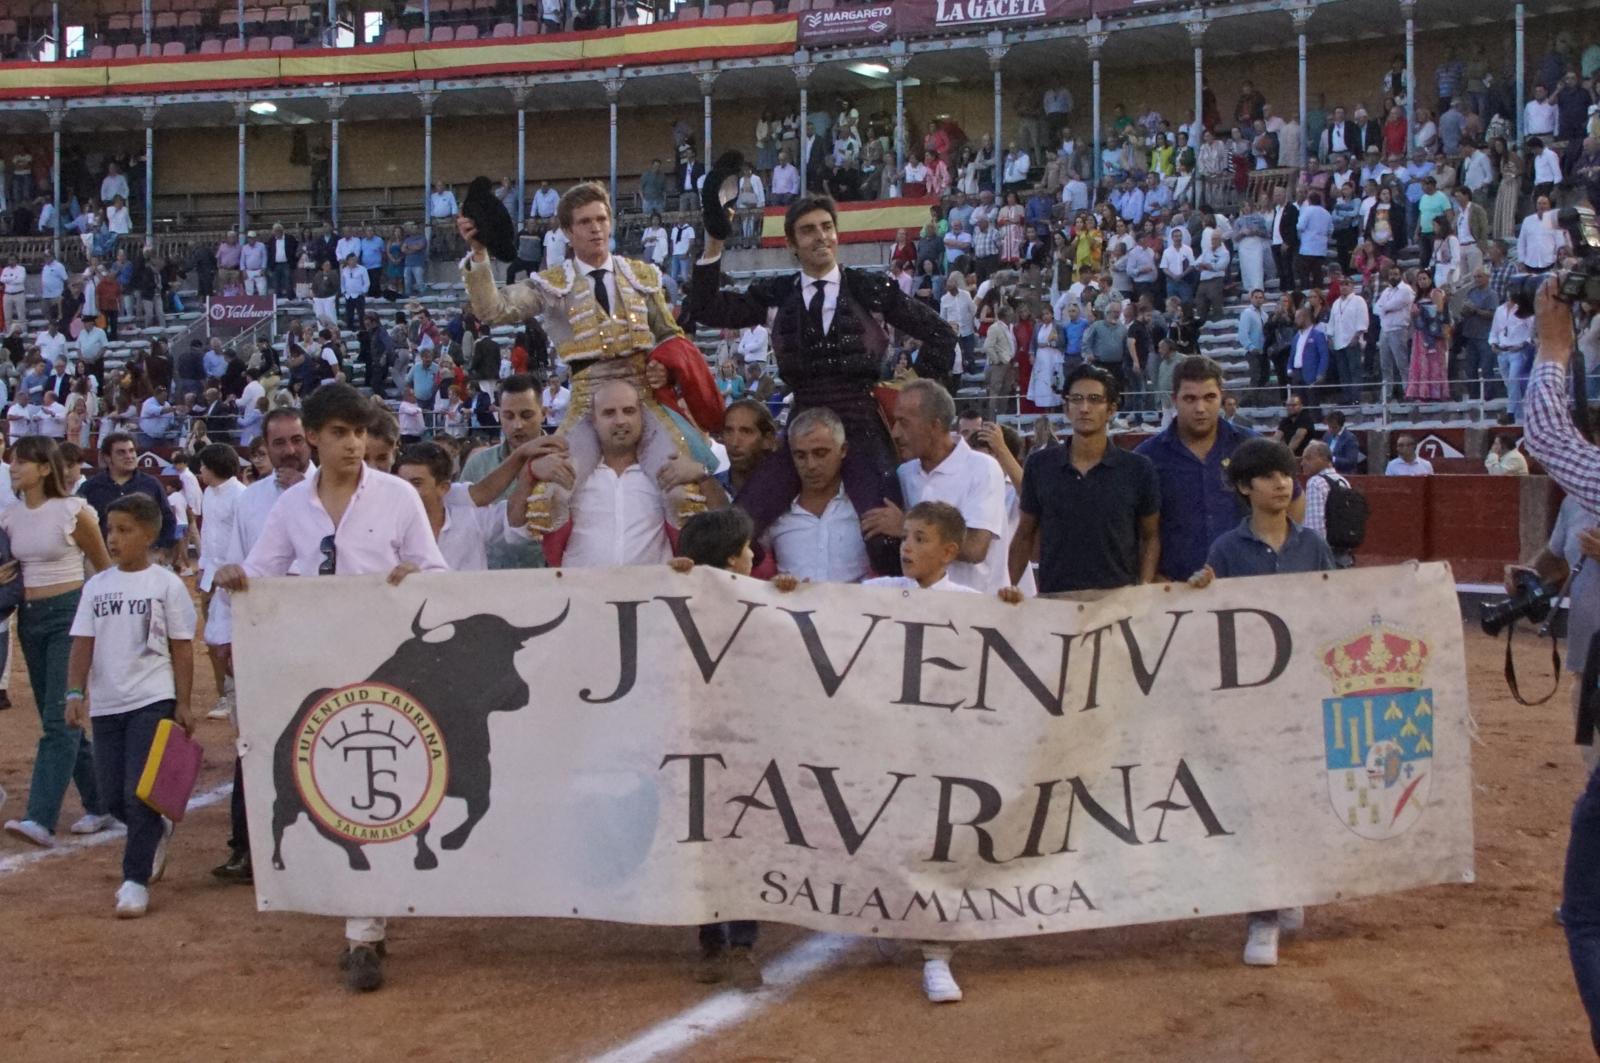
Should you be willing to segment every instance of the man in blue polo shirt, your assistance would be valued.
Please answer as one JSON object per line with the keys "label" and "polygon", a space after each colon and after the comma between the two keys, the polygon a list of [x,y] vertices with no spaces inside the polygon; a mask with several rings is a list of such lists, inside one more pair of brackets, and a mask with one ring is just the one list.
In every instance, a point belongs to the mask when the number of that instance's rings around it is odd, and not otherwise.
{"label": "man in blue polo shirt", "polygon": [[[1157,575],[1166,580],[1183,581],[1204,567],[1211,544],[1225,532],[1235,528],[1244,515],[1241,497],[1230,483],[1227,468],[1234,450],[1253,434],[1220,418],[1224,378],[1219,364],[1205,356],[1190,356],[1179,362],[1173,373],[1173,401],[1177,416],[1167,428],[1135,449],[1155,465],[1160,485],[1160,556]],[[1289,516],[1298,522],[1304,519],[1304,498],[1297,484]]]}

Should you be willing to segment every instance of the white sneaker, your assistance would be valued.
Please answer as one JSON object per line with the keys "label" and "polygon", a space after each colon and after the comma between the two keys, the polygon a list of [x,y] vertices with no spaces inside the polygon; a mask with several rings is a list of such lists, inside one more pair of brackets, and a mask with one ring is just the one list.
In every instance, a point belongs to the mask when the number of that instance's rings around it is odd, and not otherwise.
{"label": "white sneaker", "polygon": [[86,814],[69,827],[70,834],[79,835],[90,835],[98,833],[110,828],[114,823],[114,817],[107,814]]}
{"label": "white sneaker", "polygon": [[927,959],[924,963],[922,976],[923,988],[928,1000],[933,1003],[960,1002],[963,998],[962,991],[954,978],[947,960],[941,959]]}
{"label": "white sneaker", "polygon": [[220,696],[214,706],[207,715],[208,720],[225,720],[231,718],[234,706],[234,694],[230,691]]}
{"label": "white sneaker", "polygon": [[30,820],[9,820],[4,825],[4,831],[42,848],[51,849],[57,845],[54,835],[39,824]]}
{"label": "white sneaker", "polygon": [[1243,961],[1247,966],[1276,966],[1278,962],[1278,951],[1280,928],[1276,917],[1250,918],[1247,942],[1244,950]]}
{"label": "white sneaker", "polygon": [[152,885],[161,880],[167,865],[169,843],[176,825],[170,820],[163,817],[162,821],[163,833],[154,853],[149,881]]}
{"label": "white sneaker", "polygon": [[1278,924],[1281,931],[1294,932],[1302,930],[1305,922],[1305,909],[1300,907],[1278,910]]}
{"label": "white sneaker", "polygon": [[149,902],[149,893],[147,888],[131,881],[124,881],[116,893],[116,916],[121,919],[138,918],[146,914]]}

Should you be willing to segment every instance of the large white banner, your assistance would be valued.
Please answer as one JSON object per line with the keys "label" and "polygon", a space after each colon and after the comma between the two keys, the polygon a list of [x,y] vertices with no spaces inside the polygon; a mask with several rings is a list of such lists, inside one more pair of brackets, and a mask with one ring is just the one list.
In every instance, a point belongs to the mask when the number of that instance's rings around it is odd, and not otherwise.
{"label": "large white banner", "polygon": [[251,840],[259,908],[343,915],[507,915],[580,917],[663,925],[749,918],[894,937],[970,940],[1306,905],[1473,877],[1471,779],[1461,618],[1448,569],[1433,565],[1129,589],[1089,603],[1037,600],[1014,606],[976,595],[809,584],[790,594],[727,573],[650,568],[418,575],[393,588],[374,578],[259,581],[235,600],[237,678]]}

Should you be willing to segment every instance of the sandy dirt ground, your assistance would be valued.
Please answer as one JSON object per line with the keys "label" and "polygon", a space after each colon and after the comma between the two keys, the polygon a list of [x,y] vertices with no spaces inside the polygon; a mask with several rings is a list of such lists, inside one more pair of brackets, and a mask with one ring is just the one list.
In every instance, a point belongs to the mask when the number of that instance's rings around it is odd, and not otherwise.
{"label": "sandy dirt ground", "polygon": [[[1285,939],[1280,967],[1254,970],[1240,965],[1244,921],[1238,917],[962,946],[954,962],[966,1001],[936,1008],[922,999],[916,950],[886,957],[865,941],[789,991],[759,994],[742,1018],[663,1057],[715,1061],[845,1060],[1562,1061],[1592,1058],[1560,928],[1553,921],[1571,804],[1582,780],[1565,691],[1539,709],[1520,708],[1503,689],[1499,646],[1474,632],[1468,642],[1471,692],[1481,740],[1474,753],[1478,882],[1316,908],[1302,933]],[[693,931],[554,920],[416,920],[391,928],[387,988],[359,999],[343,991],[334,965],[343,934],[333,919],[257,914],[249,889],[219,884],[208,871],[225,856],[227,801],[191,813],[174,839],[171,865],[144,921],[112,918],[121,844],[83,848],[18,865],[9,859],[37,851],[0,835],[0,1060],[580,1060],[611,1051],[716,995],[690,977]],[[39,725],[21,666],[9,686],[14,709],[0,714],[0,784],[11,792],[5,816],[21,814]],[[232,778],[227,724],[208,721],[199,734],[208,748],[202,793]],[[795,928],[768,926],[758,952],[768,960],[809,936]],[[1524,687],[1539,689],[1547,655],[1523,644]],[[198,698],[213,699],[208,668]],[[63,826],[81,810],[70,795]]]}

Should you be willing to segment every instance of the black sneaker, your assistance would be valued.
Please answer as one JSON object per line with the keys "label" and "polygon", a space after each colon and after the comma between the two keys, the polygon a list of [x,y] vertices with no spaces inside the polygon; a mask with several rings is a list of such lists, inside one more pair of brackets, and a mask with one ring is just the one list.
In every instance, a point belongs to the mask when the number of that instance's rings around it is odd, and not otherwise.
{"label": "black sneaker", "polygon": [[221,881],[232,884],[253,884],[253,867],[249,850],[233,851],[226,862],[212,870],[212,874]]}
{"label": "black sneaker", "polygon": [[764,983],[761,967],[754,959],[752,947],[735,946],[730,949],[726,963],[726,970],[731,981],[739,989],[749,991],[760,989]]}
{"label": "black sneaker", "polygon": [[12,708],[12,704],[8,692],[0,689],[0,711],[8,710]]}
{"label": "black sneaker", "polygon": [[717,984],[726,980],[729,974],[727,955],[723,948],[719,947],[702,947],[701,956],[695,971],[695,980],[702,984]]}
{"label": "black sneaker", "polygon": [[370,992],[379,989],[383,983],[382,955],[374,945],[351,942],[341,957],[340,966],[343,971],[346,988],[353,992]]}

